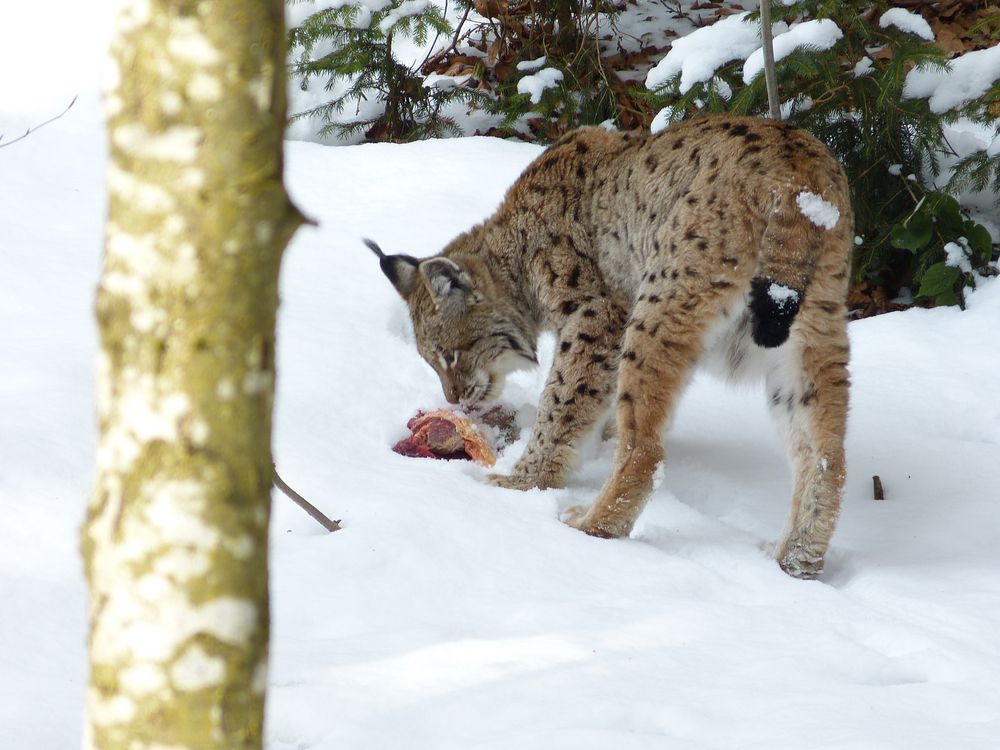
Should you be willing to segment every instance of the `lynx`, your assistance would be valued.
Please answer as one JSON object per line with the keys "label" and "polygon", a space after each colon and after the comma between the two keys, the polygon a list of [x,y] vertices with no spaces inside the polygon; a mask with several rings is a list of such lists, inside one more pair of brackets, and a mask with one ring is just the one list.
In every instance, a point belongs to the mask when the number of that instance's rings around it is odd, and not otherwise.
{"label": "lynx", "polygon": [[453,240],[439,255],[427,259],[385,254],[369,240],[382,269],[409,307],[419,353],[438,374],[447,401],[468,407],[496,399],[510,371],[536,364],[536,342],[543,329],[557,333],[555,353],[529,442],[509,476],[490,475],[493,484],[517,489],[561,487],[573,464],[574,448],[615,403],[617,442],[612,472],[593,505],[566,510],[562,520],[591,535],[612,538],[627,536],[650,495],[654,471],[664,457],[662,435],[695,363],[713,364],[732,380],[763,374],[771,409],[784,428],[794,480],[792,505],[784,533],[773,549],[779,565],[790,575],[809,579],[820,574],[839,511],[845,475],[844,438],[848,396],[846,304],[854,223],[846,179],[840,165],[817,139],[783,122],[716,115],[680,123],[652,136],[584,128],[565,135],[533,161],[508,191],[499,209],[486,221]]}

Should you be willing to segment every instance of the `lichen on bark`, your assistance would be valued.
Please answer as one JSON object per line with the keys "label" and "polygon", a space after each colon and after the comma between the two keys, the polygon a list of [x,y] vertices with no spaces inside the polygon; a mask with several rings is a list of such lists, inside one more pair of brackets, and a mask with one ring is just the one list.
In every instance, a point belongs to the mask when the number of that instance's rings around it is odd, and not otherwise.
{"label": "lichen on bark", "polygon": [[285,120],[283,3],[279,0],[129,0],[120,10],[111,47],[113,71],[106,97],[109,149],[109,212],[96,310],[100,333],[97,474],[81,539],[90,590],[90,667],[84,745],[96,748],[260,748],[268,635],[267,540],[272,465],[270,447],[278,271],[284,247],[302,220],[283,188],[282,136]]}

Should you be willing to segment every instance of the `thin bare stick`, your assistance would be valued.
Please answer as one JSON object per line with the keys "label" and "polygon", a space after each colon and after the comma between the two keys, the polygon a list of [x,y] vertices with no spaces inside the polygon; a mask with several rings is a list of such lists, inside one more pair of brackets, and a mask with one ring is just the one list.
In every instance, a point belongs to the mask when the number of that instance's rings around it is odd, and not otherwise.
{"label": "thin bare stick", "polygon": [[[423,71],[424,69],[432,59],[437,59],[445,53],[450,50],[450,46],[445,48],[436,53],[433,52],[435,46],[440,35],[440,31],[438,29],[433,40],[429,46],[426,55],[421,63],[410,68],[411,71]],[[448,8],[448,0],[445,0],[442,16],[446,19]],[[456,32],[456,38],[461,29],[461,21]],[[469,9],[467,7],[466,14],[463,18],[467,17]]]}
{"label": "thin bare stick", "polygon": [[781,120],[780,108],[778,97],[773,45],[770,0],[762,0],[760,4],[760,14],[765,78],[770,118]]}
{"label": "thin bare stick", "polygon": [[429,51],[423,62],[418,68],[424,73],[428,67],[435,64],[453,50],[458,51],[456,46],[465,23],[469,15],[472,6],[470,4],[465,10],[455,29],[451,42],[448,46],[444,47],[432,55]]}
{"label": "thin bare stick", "polygon": [[274,485],[282,492],[302,508],[315,520],[331,533],[341,529],[339,520],[331,520],[324,514],[289,486],[280,476],[277,472],[275,467],[272,465],[273,475],[272,480]]}
{"label": "thin bare stick", "polygon": [[[33,127],[27,129],[24,134],[6,143],[0,143],[0,149],[9,146],[27,137],[27,136],[48,124],[57,120],[64,116],[75,103],[79,95],[75,95],[67,107],[61,113]],[[0,141],[4,136],[0,133]]]}

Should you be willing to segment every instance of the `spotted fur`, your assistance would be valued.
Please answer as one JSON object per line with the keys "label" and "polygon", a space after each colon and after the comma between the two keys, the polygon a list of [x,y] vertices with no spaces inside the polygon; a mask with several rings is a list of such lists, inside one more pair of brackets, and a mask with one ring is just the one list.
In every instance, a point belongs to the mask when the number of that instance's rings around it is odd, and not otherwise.
{"label": "spotted fur", "polygon": [[[763,373],[773,412],[785,428],[795,481],[789,523],[774,552],[784,571],[801,578],[818,576],[838,514],[845,473],[843,443],[848,399],[846,297],[854,225],[844,171],[821,143],[802,131],[776,121],[719,116],[688,121],[651,136],[581,128],[556,142],[527,167],[491,218],[452,241],[440,255],[424,260],[378,253],[383,269],[409,306],[420,354],[436,369],[449,402],[471,404],[496,398],[509,370],[534,363],[538,333],[551,329],[559,338],[529,444],[510,475],[491,477],[494,484],[519,489],[562,486],[574,460],[574,448],[615,402],[618,440],[613,470],[593,505],[569,510],[565,521],[595,536],[620,537],[629,534],[651,491],[652,474],[664,456],[661,436],[695,363],[716,364],[730,379]],[[840,214],[832,228],[818,225],[798,207],[797,198],[803,191],[820,197]]]}

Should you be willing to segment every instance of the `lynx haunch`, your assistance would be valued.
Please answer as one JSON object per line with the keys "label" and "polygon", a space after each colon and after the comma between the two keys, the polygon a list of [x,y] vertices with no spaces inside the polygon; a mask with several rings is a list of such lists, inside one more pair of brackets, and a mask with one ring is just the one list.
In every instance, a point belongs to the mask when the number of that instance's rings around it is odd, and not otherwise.
{"label": "lynx haunch", "polygon": [[778,121],[716,116],[690,120],[649,136],[587,128],[569,133],[542,153],[512,185],[494,216],[452,241],[439,255],[421,260],[405,255],[386,255],[371,241],[383,271],[409,306],[419,352],[438,374],[447,400],[468,406],[496,398],[509,371],[536,363],[536,339],[543,329],[557,333],[555,355],[527,447],[509,476],[490,476],[495,485],[519,489],[562,486],[573,463],[575,447],[615,403],[618,441],[612,471],[593,505],[567,510],[564,521],[594,536],[626,537],[650,495],[654,470],[664,456],[662,435],[695,363],[714,365],[732,380],[762,374],[773,413],[784,428],[794,479],[791,512],[774,556],[786,573],[805,578],[818,576],[837,518],[845,479],[844,438],[848,397],[846,306],[853,224],[847,181],[840,166],[821,143],[803,131]]}

